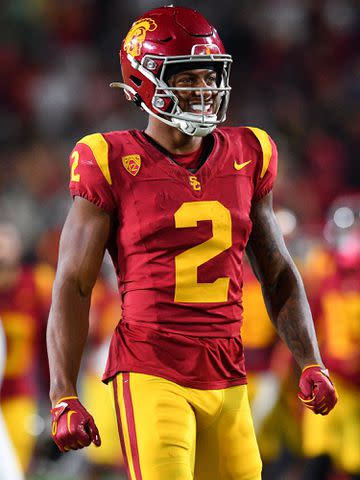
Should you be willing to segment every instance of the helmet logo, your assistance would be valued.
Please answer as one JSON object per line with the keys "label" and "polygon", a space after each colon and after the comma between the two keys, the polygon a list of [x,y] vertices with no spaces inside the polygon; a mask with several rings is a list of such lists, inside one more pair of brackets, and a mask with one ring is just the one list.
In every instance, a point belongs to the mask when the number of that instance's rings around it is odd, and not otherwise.
{"label": "helmet logo", "polygon": [[142,18],[135,22],[132,26],[125,39],[124,44],[124,50],[129,54],[134,57],[135,57],[141,54],[142,46],[146,38],[147,31],[153,31],[157,28],[157,24],[153,19],[149,18]]}
{"label": "helmet logo", "polygon": [[131,175],[136,176],[140,169],[141,163],[141,159],[140,155],[136,154],[131,154],[133,155],[129,155],[122,157],[122,161],[123,165],[125,168]]}
{"label": "helmet logo", "polygon": [[196,44],[192,46],[191,54],[194,55],[203,55],[220,54],[220,50],[218,46],[214,44]]}

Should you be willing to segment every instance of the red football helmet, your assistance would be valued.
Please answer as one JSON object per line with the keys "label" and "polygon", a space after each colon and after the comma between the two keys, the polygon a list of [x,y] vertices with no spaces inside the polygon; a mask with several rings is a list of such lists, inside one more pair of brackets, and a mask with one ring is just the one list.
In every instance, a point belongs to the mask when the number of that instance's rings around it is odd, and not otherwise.
{"label": "red football helmet", "polygon": [[[166,6],[149,11],[134,22],[122,44],[120,58],[124,83],[114,82],[110,86],[123,88],[128,100],[132,101],[151,115],[189,135],[202,136],[207,135],[220,123],[225,121],[231,87],[229,85],[230,66],[232,61],[231,56],[227,54],[215,28],[197,11],[182,7]],[[218,74],[217,86],[196,88],[190,87],[170,87],[166,82],[170,72],[200,68],[209,68],[210,65]],[[199,114],[181,111],[176,93],[180,90],[200,90],[201,106]],[[217,111],[211,115],[205,113],[204,92],[215,92],[221,97]]]}
{"label": "red football helmet", "polygon": [[340,268],[347,269],[360,269],[360,194],[353,194],[346,196],[340,197],[334,201],[330,209],[324,232],[326,240],[328,241],[334,253],[336,261]]}

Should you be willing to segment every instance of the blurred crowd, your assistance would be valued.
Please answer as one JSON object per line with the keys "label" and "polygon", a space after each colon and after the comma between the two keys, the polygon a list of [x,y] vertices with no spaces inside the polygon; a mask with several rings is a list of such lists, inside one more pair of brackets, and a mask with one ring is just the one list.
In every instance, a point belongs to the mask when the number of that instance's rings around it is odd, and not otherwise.
{"label": "blurred crowd", "polygon": [[[22,451],[20,463],[30,479],[67,479],[84,474],[86,479],[110,478],[114,471],[121,475],[121,455],[113,446],[91,456],[68,454],[68,460],[60,457],[49,442],[46,357],[43,347],[52,278],[56,263],[59,234],[71,201],[68,191],[68,156],[77,139],[92,132],[146,127],[146,116],[125,102],[122,94],[107,87],[109,83],[120,79],[119,47],[133,20],[145,11],[161,4],[152,0],[77,0],[3,0],[0,14],[0,223],[0,312],[12,357],[5,367],[5,380],[1,400],[4,416],[19,422],[16,411],[27,419],[19,439],[15,439],[16,449]],[[278,145],[280,165],[274,196],[278,218],[290,248],[303,273],[325,350],[329,332],[344,343],[329,346],[329,358],[349,356],[339,372],[339,390],[346,390],[348,381],[359,390],[359,373],[354,366],[359,365],[360,317],[359,283],[358,252],[359,236],[339,240],[343,250],[352,252],[351,268],[346,269],[334,252],[337,246],[334,231],[340,229],[342,234],[359,229],[360,157],[360,3],[355,0],[223,0],[183,0],[175,4],[199,9],[217,28],[228,52],[233,55],[232,86],[228,125],[255,125],[269,132]],[[296,399],[296,370],[278,342],[260,307],[261,291],[249,272],[249,286],[245,293],[245,339],[248,343],[249,369],[255,378],[250,384],[255,420],[270,479],[297,479],[308,468],[326,468],[332,461],[337,466],[326,471],[360,475],[359,462],[351,458],[339,460],[308,442],[307,432],[323,428],[304,418]],[[90,405],[106,402],[99,378],[108,336],[121,315],[106,262],[92,308],[92,334],[88,357],[84,367],[84,393]],[[304,456],[324,458],[314,466],[305,465]],[[116,428],[105,418],[103,429],[116,436]],[[334,310],[341,319],[342,331],[333,327]],[[330,283],[333,293],[322,302],[322,292],[328,291]],[[11,338],[20,340],[16,352],[11,349]],[[360,450],[359,436],[354,435],[355,449]],[[330,478],[329,473],[322,477],[316,472],[314,479]],[[360,431],[360,413],[355,420]]]}

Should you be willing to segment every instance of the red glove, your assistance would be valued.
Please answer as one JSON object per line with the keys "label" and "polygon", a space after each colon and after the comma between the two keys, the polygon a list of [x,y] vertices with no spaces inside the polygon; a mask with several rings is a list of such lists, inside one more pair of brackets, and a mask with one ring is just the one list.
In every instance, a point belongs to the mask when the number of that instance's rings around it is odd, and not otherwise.
{"label": "red glove", "polygon": [[93,418],[82,405],[76,396],[72,396],[62,398],[58,401],[53,409],[51,409],[52,419],[52,436],[60,451],[65,452],[71,450],[76,450],[88,446],[92,442],[97,446],[101,446],[101,441],[98,430],[96,426]]}
{"label": "red glove", "polygon": [[324,369],[319,365],[310,365],[303,368],[299,383],[300,392],[299,392],[298,396],[305,406],[310,409],[316,414],[327,415],[334,407],[337,402],[337,394],[334,386],[329,377],[328,370]]}

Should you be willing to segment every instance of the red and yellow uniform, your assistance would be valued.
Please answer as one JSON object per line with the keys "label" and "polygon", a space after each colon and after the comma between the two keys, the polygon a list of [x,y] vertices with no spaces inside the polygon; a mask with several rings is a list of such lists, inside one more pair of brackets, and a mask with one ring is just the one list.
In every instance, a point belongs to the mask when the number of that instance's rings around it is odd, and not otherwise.
{"label": "red and yellow uniform", "polygon": [[36,438],[31,433],[31,416],[37,411],[38,378],[39,372],[36,368],[40,347],[40,342],[45,342],[41,335],[44,331],[51,299],[51,291],[53,279],[53,270],[46,265],[39,265],[33,268],[21,269],[15,285],[8,289],[0,291],[0,316],[2,320],[7,344],[7,355],[3,383],[1,389],[1,407],[9,433],[22,467],[26,471],[30,461]]}
{"label": "red and yellow uniform", "polygon": [[349,271],[338,269],[324,279],[316,295],[316,302],[313,306],[322,349],[322,354],[325,364],[331,369],[333,378],[340,400],[336,408],[326,419],[306,412],[304,418],[304,451],[307,456],[312,457],[328,453],[337,468],[351,474],[360,474],[359,448],[360,444],[360,411],[359,407],[360,385],[360,274],[358,270]]}
{"label": "red and yellow uniform", "polygon": [[[140,131],[135,130],[91,135],[80,140],[71,154],[71,193],[85,198],[111,214],[116,222],[116,228],[108,246],[117,274],[122,303],[122,317],[112,337],[104,379],[107,383],[122,371],[124,375],[113,383],[122,386],[121,394],[116,390],[116,399],[123,432],[129,431],[129,442],[124,442],[125,452],[130,460],[140,459],[131,478],[140,478],[136,472],[147,469],[147,456],[135,439],[134,432],[146,428],[139,420],[141,407],[137,399],[138,385],[153,384],[156,391],[159,380],[165,391],[172,392],[164,402],[153,402],[154,410],[161,404],[171,416],[173,385],[184,392],[184,399],[177,407],[189,408],[192,394],[199,398],[198,413],[183,413],[189,420],[200,415],[213,391],[221,389],[213,411],[226,410],[236,417],[240,407],[232,395],[225,393],[232,386],[244,392],[240,397],[245,399],[241,408],[246,418],[248,414],[243,347],[239,333],[242,321],[242,258],[251,230],[250,210],[253,201],[266,195],[272,188],[276,174],[277,156],[276,147],[268,135],[260,129],[244,128],[218,128],[206,139],[212,143],[208,157],[196,173],[192,173],[172,160],[170,156]],[[249,451],[234,438],[229,454],[234,468],[242,461],[244,478],[259,479],[260,463],[250,417],[246,424]],[[173,447],[173,463],[185,464],[181,449]],[[210,464],[214,478],[223,478],[218,470],[226,466]],[[155,452],[159,449],[159,463],[163,462],[160,437],[159,444],[154,445]],[[161,423],[161,411],[147,412]],[[181,413],[175,409],[173,413],[175,418]],[[224,397],[231,403],[222,405]],[[186,457],[190,463],[189,448]]]}

